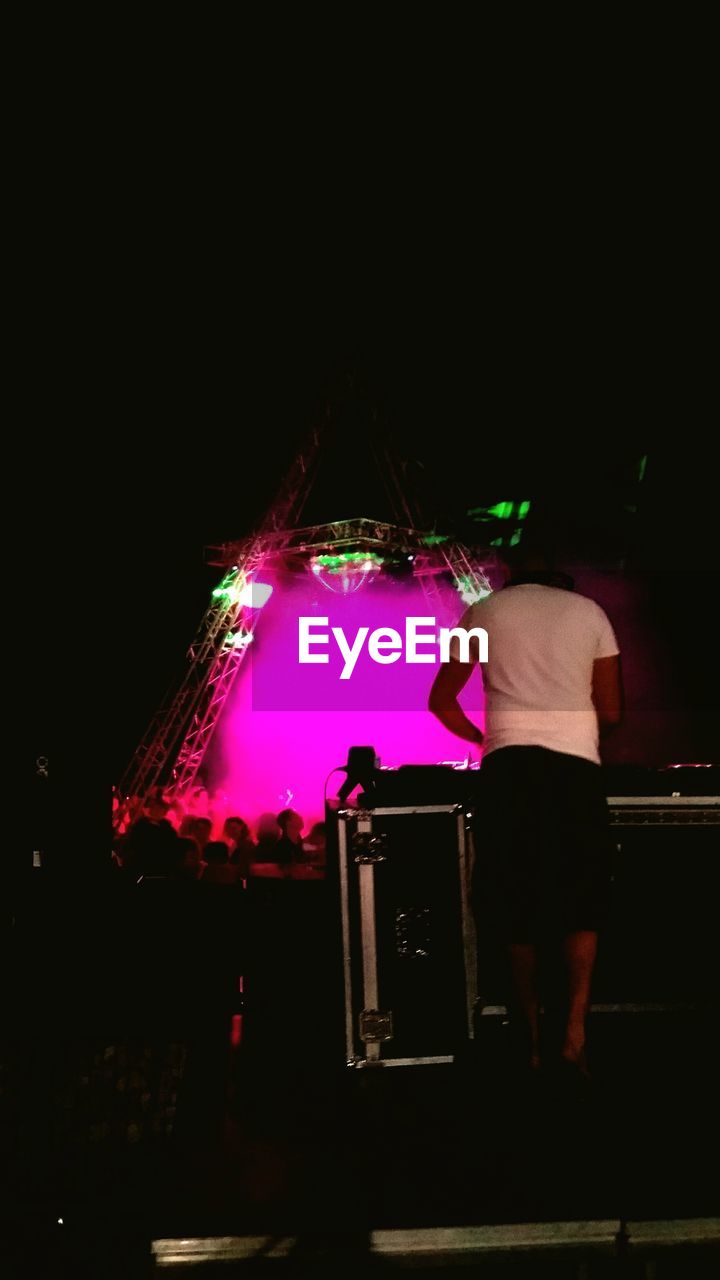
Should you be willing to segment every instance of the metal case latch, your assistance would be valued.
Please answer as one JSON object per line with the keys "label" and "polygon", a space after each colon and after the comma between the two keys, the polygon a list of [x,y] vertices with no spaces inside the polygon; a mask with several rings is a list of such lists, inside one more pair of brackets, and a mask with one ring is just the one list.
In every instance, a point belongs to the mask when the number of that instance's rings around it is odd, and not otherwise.
{"label": "metal case latch", "polygon": [[387,838],[383,833],[374,835],[369,832],[358,831],[352,837],[351,843],[355,855],[353,860],[358,864],[373,864],[386,861]]}
{"label": "metal case latch", "polygon": [[393,1039],[393,1024],[391,1011],[381,1011],[374,1009],[365,1009],[360,1012],[359,1021],[360,1039],[365,1043],[379,1043]]}

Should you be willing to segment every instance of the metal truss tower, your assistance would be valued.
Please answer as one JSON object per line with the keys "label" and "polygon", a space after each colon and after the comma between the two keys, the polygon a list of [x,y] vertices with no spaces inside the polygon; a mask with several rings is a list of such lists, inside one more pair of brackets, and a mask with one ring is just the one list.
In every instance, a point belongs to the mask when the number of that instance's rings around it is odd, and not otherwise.
{"label": "metal truss tower", "polygon": [[119,783],[114,821],[116,830],[121,830],[131,814],[134,801],[145,798],[160,783],[169,794],[182,795],[192,786],[223,705],[231,689],[253,635],[258,613],[247,607],[245,594],[264,559],[268,545],[299,519],[312,486],[324,424],[312,429],[290,468],[266,516],[257,531],[238,546],[237,562],[231,566],[214,594],[187,653],[187,666],[179,687],[170,692],[143,737]]}
{"label": "metal truss tower", "polygon": [[398,475],[398,464],[387,451],[375,451],[375,459],[399,524],[389,524],[362,518],[302,528],[297,524],[310,492],[319,457],[323,429],[322,425],[312,432],[295,460],[262,524],[248,539],[208,549],[208,563],[226,570],[187,652],[187,667],[179,686],[170,694],[149,726],[119,784],[114,822],[117,830],[123,830],[137,805],[158,785],[172,798],[183,797],[193,786],[222,711],[252,641],[260,610],[249,607],[253,582],[260,569],[289,555],[308,557],[332,551],[340,555],[357,546],[368,552],[405,553],[413,556],[413,576],[418,578],[433,617],[443,615],[439,576],[449,573],[461,597],[467,604],[484,597],[491,589],[483,569],[465,546],[440,534],[420,532],[422,514],[416,511]]}

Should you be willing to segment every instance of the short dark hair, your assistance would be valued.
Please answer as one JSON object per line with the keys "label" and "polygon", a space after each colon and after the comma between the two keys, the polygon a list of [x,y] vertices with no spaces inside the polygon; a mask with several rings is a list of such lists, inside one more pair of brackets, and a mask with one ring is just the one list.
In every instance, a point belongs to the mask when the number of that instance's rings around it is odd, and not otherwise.
{"label": "short dark hair", "polygon": [[204,853],[204,859],[207,863],[220,864],[227,863],[229,859],[229,853],[227,844],[223,841],[211,841],[206,845]]}
{"label": "short dark hair", "polygon": [[517,544],[499,548],[497,553],[499,559],[513,571],[532,568],[553,570],[558,567],[558,540],[553,530],[541,526],[524,530]]}
{"label": "short dark hair", "polygon": [[276,820],[279,826],[284,833],[291,818],[300,816],[296,811],[290,808],[286,808],[279,813]]}

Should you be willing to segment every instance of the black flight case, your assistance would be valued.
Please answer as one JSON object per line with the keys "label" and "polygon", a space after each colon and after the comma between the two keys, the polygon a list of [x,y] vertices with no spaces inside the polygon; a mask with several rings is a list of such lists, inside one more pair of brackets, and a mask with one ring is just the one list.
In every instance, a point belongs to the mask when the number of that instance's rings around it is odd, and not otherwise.
{"label": "black flight case", "polygon": [[463,803],[450,803],[364,809],[342,808],[337,811],[339,872],[344,968],[345,1037],[347,1066],[357,1068],[449,1063],[473,1037],[477,988],[476,936],[470,902],[471,847],[470,814]]}

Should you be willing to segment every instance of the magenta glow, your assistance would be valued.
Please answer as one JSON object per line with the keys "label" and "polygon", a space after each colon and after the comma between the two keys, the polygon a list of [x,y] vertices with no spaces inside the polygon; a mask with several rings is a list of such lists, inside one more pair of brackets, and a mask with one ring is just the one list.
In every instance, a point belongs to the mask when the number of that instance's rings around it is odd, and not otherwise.
{"label": "magenta glow", "polygon": [[[384,766],[464,760],[465,746],[444,729],[427,710],[427,697],[440,659],[437,646],[424,650],[431,662],[378,664],[365,648],[356,661],[351,680],[340,681],[343,659],[339,650],[328,664],[300,666],[296,657],[299,617],[325,617],[351,637],[362,627],[393,630],[404,636],[407,618],[426,616],[432,611],[416,578],[398,581],[381,574],[368,580],[358,592],[330,594],[314,576],[303,574],[275,580],[272,599],[263,610],[251,648],[218,728],[221,776],[215,779],[227,794],[230,806],[253,824],[261,812],[276,811],[291,804],[308,822],[322,818],[325,781],[331,771],[345,763],[349,745],[373,743]],[[433,604],[442,626],[455,626],[464,609],[457,593],[449,585],[440,589]],[[460,699],[481,725],[482,681],[476,672]],[[331,778],[327,793],[334,795],[342,777]]]}

